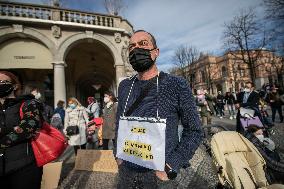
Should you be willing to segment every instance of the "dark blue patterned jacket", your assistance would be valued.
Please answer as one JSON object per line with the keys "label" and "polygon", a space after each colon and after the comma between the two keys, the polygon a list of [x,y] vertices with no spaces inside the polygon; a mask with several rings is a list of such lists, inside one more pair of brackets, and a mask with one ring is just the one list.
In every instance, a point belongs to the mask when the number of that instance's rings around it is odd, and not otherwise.
{"label": "dark blue patterned jacket", "polygon": [[[159,76],[163,75],[163,79],[159,83],[159,95],[157,92],[156,83],[150,90],[147,96],[143,100],[137,109],[136,108],[130,116],[151,117],[156,117],[156,109],[159,108],[159,117],[167,119],[166,128],[166,161],[174,170],[179,171],[180,168],[189,166],[189,161],[198,147],[202,139],[201,124],[197,113],[196,106],[191,90],[186,81],[180,77],[172,76],[168,74],[161,72]],[[119,86],[118,93],[118,101],[116,134],[117,136],[119,118],[122,114],[130,88],[134,78],[122,80]],[[149,80],[140,80],[136,79],[134,85],[132,92],[130,96],[126,110],[130,107],[140,94],[144,87],[149,82],[156,82],[156,78]],[[143,170],[144,168],[130,162],[126,162],[125,165],[131,168]],[[184,128],[180,141],[178,135],[178,125],[180,121]],[[114,149],[114,154],[117,152]]]}

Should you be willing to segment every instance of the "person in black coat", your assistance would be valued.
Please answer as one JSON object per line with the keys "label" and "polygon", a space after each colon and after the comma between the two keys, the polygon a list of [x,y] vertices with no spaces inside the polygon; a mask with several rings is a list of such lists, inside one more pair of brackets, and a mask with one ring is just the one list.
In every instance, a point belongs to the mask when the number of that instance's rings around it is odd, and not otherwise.
{"label": "person in black coat", "polygon": [[236,131],[240,133],[242,133],[244,132],[243,128],[241,124],[240,118],[241,118],[239,109],[241,108],[241,107],[255,110],[255,116],[258,116],[261,120],[261,117],[259,109],[259,98],[260,100],[259,94],[255,91],[254,90],[254,84],[251,82],[246,82],[244,91],[239,93],[237,97],[237,100],[235,105],[238,110],[236,121]]}
{"label": "person in black coat", "polygon": [[279,94],[278,88],[273,87],[270,93],[269,92],[266,98],[266,101],[270,104],[272,112],[272,122],[275,122],[275,117],[277,110],[279,115],[280,121],[280,123],[283,123],[284,117],[283,119],[282,110],[282,102],[280,96],[280,92]]}
{"label": "person in black coat", "polygon": [[[40,104],[35,100],[33,95],[19,95],[21,86],[17,77],[12,73],[5,71],[0,71],[0,188],[19,189],[39,189],[41,184],[42,172],[42,167],[37,166],[30,140],[34,137],[36,132],[41,126]],[[20,108],[22,111],[24,117],[20,118]]]}
{"label": "person in black coat", "polygon": [[218,111],[218,116],[222,119],[225,114],[224,113],[224,107],[225,101],[224,94],[223,96],[221,91],[218,91],[218,94],[216,98],[216,103]]}
{"label": "person in black coat", "polygon": [[230,118],[231,119],[236,118],[234,108],[234,104],[236,100],[232,93],[231,92],[227,92],[225,96],[225,102],[227,106],[228,112],[229,110]]}

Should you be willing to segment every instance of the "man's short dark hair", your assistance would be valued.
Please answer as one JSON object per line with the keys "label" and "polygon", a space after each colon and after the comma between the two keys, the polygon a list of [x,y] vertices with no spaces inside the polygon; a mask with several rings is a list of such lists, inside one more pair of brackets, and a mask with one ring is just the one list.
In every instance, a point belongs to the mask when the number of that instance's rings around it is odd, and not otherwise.
{"label": "man's short dark hair", "polygon": [[254,87],[254,83],[250,81],[248,81],[244,84],[251,84],[252,87]]}
{"label": "man's short dark hair", "polygon": [[150,33],[144,30],[138,30],[134,32],[134,34],[140,32],[144,32],[150,35],[152,44],[153,44],[154,48],[157,48],[156,40],[154,36]]}

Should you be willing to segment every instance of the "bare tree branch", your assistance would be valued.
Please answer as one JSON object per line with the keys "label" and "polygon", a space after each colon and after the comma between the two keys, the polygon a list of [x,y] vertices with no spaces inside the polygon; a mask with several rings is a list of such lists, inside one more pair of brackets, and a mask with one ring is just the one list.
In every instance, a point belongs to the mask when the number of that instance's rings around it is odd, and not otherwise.
{"label": "bare tree branch", "polygon": [[107,12],[112,15],[117,15],[121,14],[121,12],[125,7],[125,5],[122,0],[104,0],[104,6]]}
{"label": "bare tree branch", "polygon": [[266,9],[266,16],[271,19],[280,20],[282,20],[283,23],[284,17],[284,0],[263,0],[264,5]]}
{"label": "bare tree branch", "polygon": [[270,26],[270,32],[273,38],[272,45],[273,47],[276,51],[277,52],[283,55],[284,53],[284,0],[263,0],[263,7],[264,5],[266,15],[265,15],[267,20],[265,21],[268,21]]}
{"label": "bare tree branch", "polygon": [[199,51],[195,47],[191,46],[187,46],[181,45],[183,46],[179,46],[175,51],[175,53],[173,57],[172,56],[173,64],[174,64],[176,68],[175,71],[178,71],[180,75],[186,79],[188,81],[190,81],[190,78],[191,74],[189,70],[189,67],[190,65],[198,60],[200,55]]}
{"label": "bare tree branch", "polygon": [[250,76],[252,81],[254,82],[256,77],[255,72],[255,68],[257,61],[260,57],[261,51],[266,45],[268,41],[263,28],[261,26],[256,20],[256,15],[254,9],[242,9],[239,13],[231,22],[225,23],[224,27],[225,27],[223,34],[224,45],[227,51],[236,58],[240,59],[243,62],[248,65]]}

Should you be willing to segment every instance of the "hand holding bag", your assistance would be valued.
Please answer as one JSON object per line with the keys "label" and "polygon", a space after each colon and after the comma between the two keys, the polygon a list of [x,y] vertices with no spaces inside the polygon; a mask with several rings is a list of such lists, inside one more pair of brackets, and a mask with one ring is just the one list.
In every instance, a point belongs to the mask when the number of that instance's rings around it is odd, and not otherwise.
{"label": "hand holding bag", "polygon": [[[31,143],[36,161],[38,167],[40,167],[58,158],[64,151],[68,145],[66,140],[64,136],[61,132],[44,121],[40,130],[36,131],[36,136],[31,139]],[[23,102],[20,107],[20,118],[23,119],[23,113],[22,109],[24,104],[24,102]]]}
{"label": "hand holding bag", "polygon": [[66,130],[66,134],[69,136],[71,136],[79,134],[79,125],[78,127],[79,123],[79,120],[80,112],[79,110],[78,116],[77,125],[72,125],[67,127]]}

